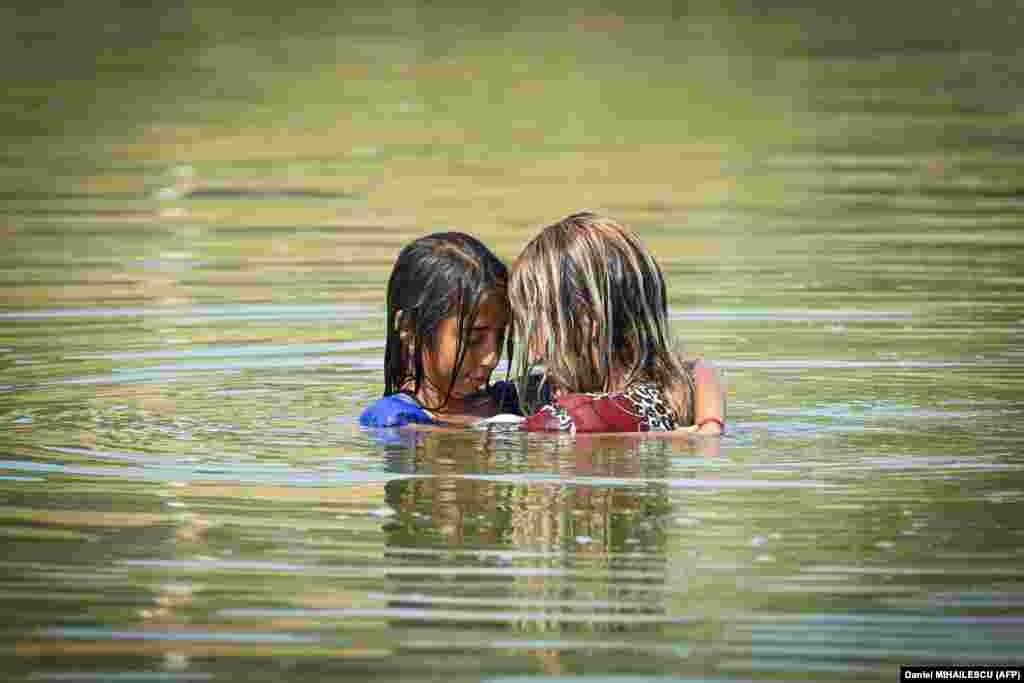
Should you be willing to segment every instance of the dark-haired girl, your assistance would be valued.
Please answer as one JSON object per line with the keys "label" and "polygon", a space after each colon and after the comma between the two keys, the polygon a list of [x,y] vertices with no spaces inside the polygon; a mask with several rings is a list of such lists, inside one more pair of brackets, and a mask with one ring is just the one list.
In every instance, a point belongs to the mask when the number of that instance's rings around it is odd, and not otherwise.
{"label": "dark-haired girl", "polygon": [[506,349],[506,333],[510,319],[507,290],[508,272],[504,264],[476,238],[459,232],[443,232],[417,239],[401,250],[389,280],[387,294],[387,336],[385,356],[385,395],[363,411],[359,424],[374,427],[396,427],[413,423],[426,424],[439,423],[464,424],[501,413],[519,413],[514,384],[507,382],[490,383],[490,377]]}

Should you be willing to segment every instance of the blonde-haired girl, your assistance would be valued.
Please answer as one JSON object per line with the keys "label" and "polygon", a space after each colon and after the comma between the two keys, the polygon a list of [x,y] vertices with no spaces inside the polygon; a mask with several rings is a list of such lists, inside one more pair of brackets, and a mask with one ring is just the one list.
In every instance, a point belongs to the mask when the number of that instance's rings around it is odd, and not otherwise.
{"label": "blonde-haired girl", "polygon": [[[547,227],[528,244],[513,266],[509,289],[517,337],[515,356],[521,397],[536,396],[538,391],[527,391],[526,383],[535,365],[544,365],[544,383],[549,387],[552,400],[529,415],[522,427],[527,431],[632,432],[685,430],[719,434],[724,428],[725,410],[724,393],[718,372],[707,363],[685,360],[673,348],[668,323],[667,293],[662,271],[636,235],[611,218],[581,211]],[[536,406],[523,406],[528,415]]]}

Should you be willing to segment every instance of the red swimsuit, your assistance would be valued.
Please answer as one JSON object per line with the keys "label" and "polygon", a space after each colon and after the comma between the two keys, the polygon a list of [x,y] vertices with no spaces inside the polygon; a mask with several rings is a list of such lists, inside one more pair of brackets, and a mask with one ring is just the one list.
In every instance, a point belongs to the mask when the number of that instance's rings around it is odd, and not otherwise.
{"label": "red swimsuit", "polygon": [[534,415],[527,417],[521,428],[525,431],[536,432],[565,431],[577,433],[671,431],[677,427],[679,420],[667,399],[657,385],[650,383],[638,383],[630,386],[622,392],[606,393],[582,393],[562,395],[538,410]]}

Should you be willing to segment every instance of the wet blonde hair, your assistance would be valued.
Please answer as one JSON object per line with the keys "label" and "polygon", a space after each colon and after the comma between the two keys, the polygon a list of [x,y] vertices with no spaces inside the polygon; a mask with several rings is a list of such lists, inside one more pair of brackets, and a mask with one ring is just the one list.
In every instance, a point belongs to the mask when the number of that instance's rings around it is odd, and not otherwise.
{"label": "wet blonde hair", "polygon": [[[654,382],[663,389],[682,425],[692,424],[694,384],[691,365],[673,348],[668,323],[667,294],[663,274],[636,234],[609,217],[589,212],[575,213],[549,226],[529,242],[513,266],[508,293],[512,304],[516,338],[514,361],[525,412],[535,411],[526,384],[537,360],[544,364],[544,381],[568,393],[603,392],[624,388],[636,382]],[[620,386],[611,386],[617,378]]]}

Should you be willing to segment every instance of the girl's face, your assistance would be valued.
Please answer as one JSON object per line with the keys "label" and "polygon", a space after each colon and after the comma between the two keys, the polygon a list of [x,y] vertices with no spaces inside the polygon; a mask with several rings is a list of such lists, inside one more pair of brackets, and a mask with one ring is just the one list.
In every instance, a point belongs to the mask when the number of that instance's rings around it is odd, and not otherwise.
{"label": "girl's face", "polygon": [[458,376],[453,378],[452,373],[458,359],[459,341],[458,337],[459,323],[457,316],[448,317],[440,323],[432,348],[425,351],[423,359],[424,363],[425,380],[420,399],[429,405],[436,405],[442,402],[451,384],[449,409],[457,408],[450,403],[477,392],[487,384],[501,354],[509,318],[507,298],[503,291],[485,294],[482,298],[478,314],[472,328],[463,330],[462,348],[464,353]]}

